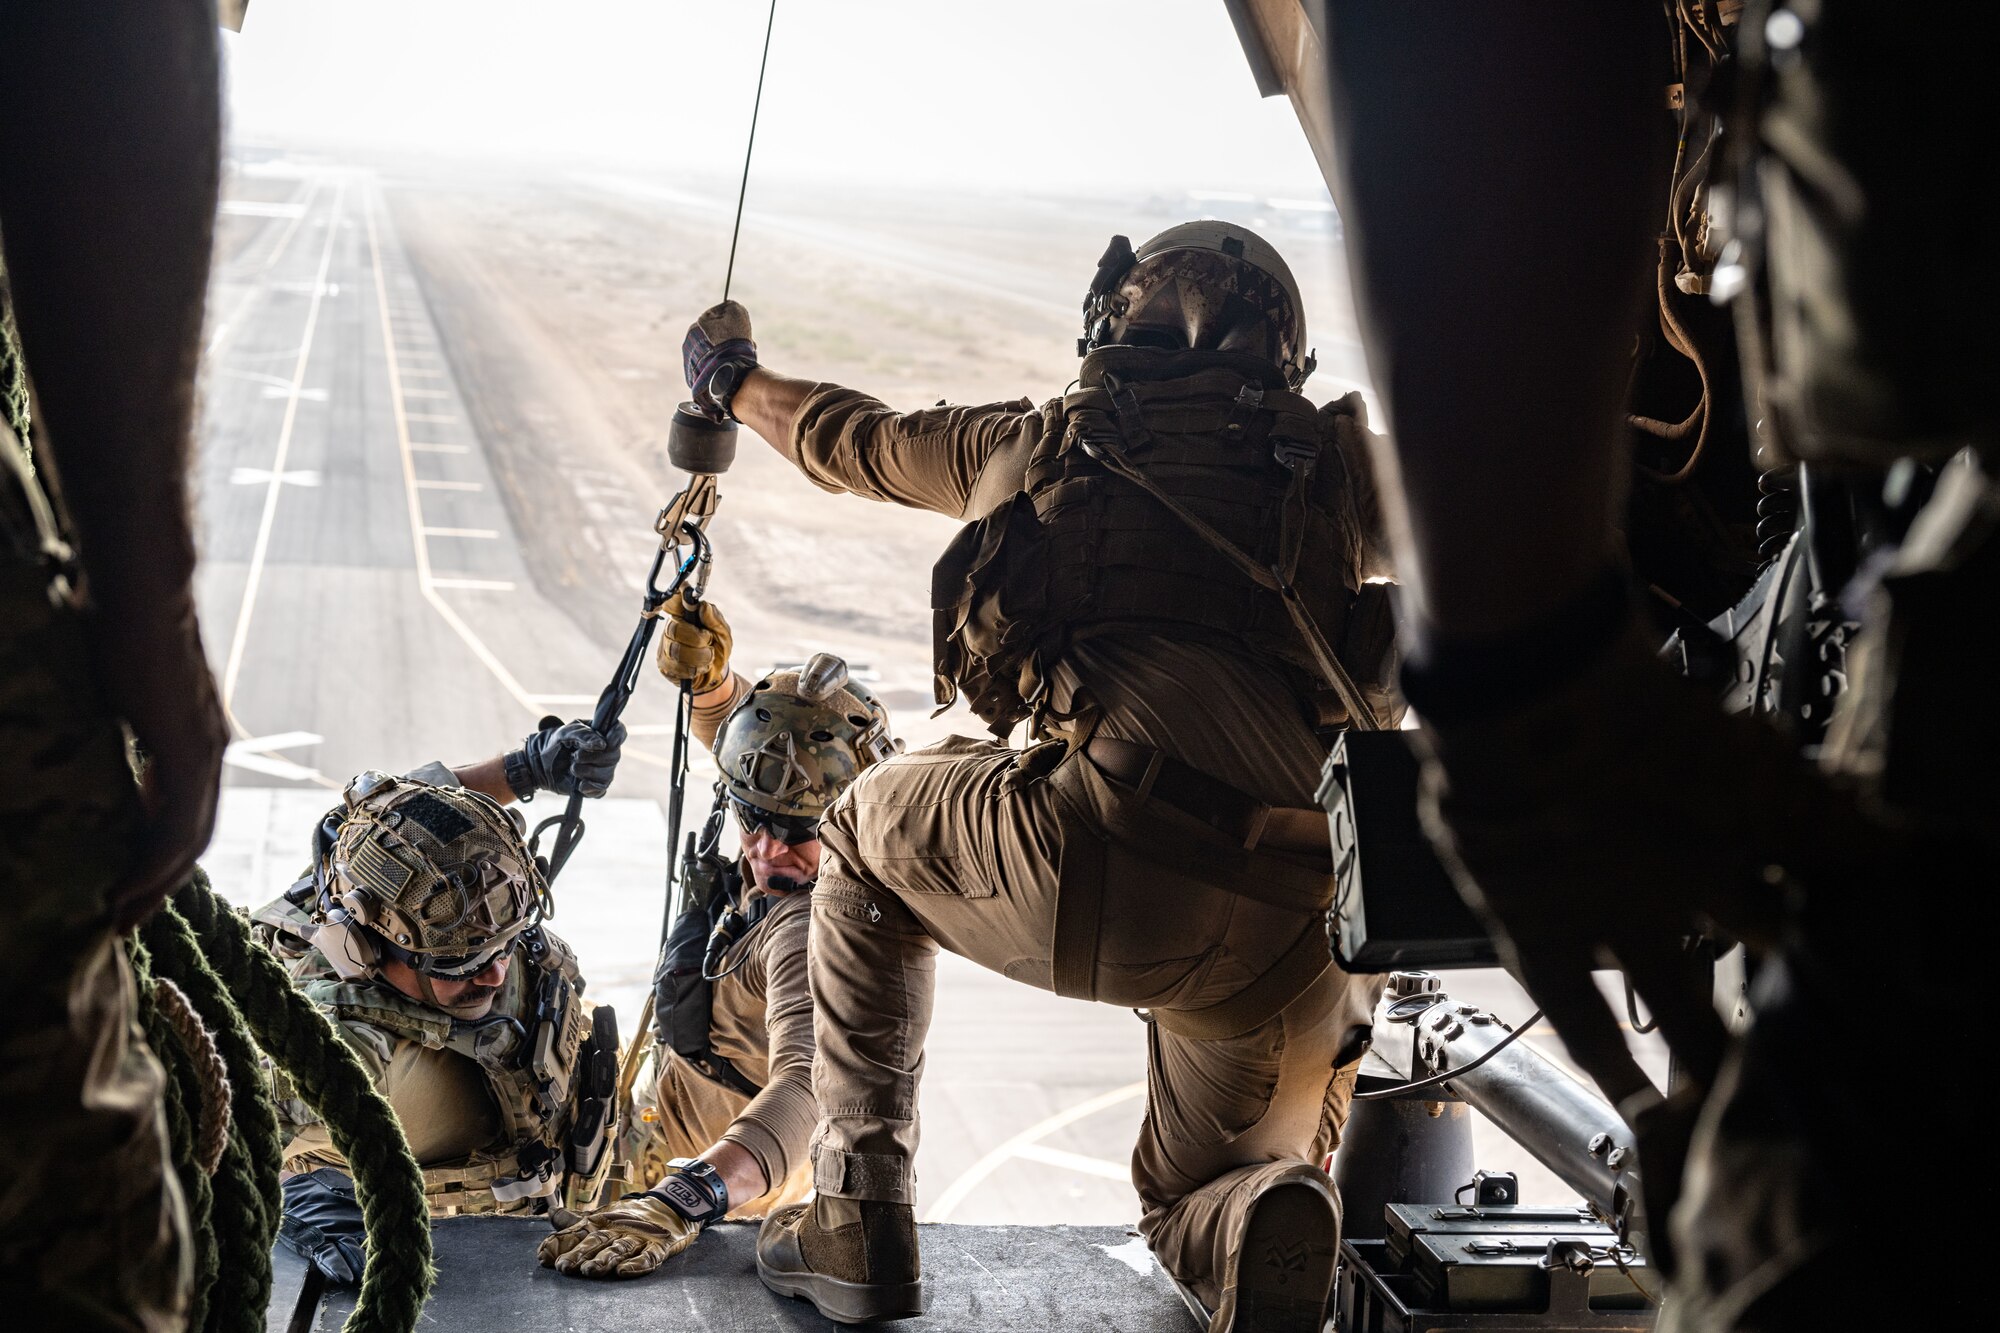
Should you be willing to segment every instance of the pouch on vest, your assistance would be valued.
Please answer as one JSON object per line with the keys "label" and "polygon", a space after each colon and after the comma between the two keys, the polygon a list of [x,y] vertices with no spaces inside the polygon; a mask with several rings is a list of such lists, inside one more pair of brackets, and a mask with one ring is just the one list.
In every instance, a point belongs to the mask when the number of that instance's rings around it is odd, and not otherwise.
{"label": "pouch on vest", "polygon": [[615,1010],[607,1005],[600,1005],[592,1012],[592,1031],[579,1052],[576,1075],[577,1101],[567,1149],[569,1170],[575,1175],[587,1178],[594,1170],[608,1141],[617,1087],[619,1060],[619,1036]]}
{"label": "pouch on vest", "polygon": [[666,942],[654,978],[656,1036],[661,1045],[677,1053],[701,1071],[736,1090],[752,1097],[761,1090],[710,1049],[713,984],[705,978],[703,965],[707,944],[717,919],[729,908],[741,877],[726,867],[710,895],[694,896],[676,920]]}
{"label": "pouch on vest", "polygon": [[1003,737],[1034,708],[1047,687],[1038,651],[1042,627],[1047,618],[1047,537],[1029,494],[1020,492],[985,516],[964,527],[934,567],[932,589],[935,695],[941,713],[964,692],[971,710],[988,723],[993,733]]}

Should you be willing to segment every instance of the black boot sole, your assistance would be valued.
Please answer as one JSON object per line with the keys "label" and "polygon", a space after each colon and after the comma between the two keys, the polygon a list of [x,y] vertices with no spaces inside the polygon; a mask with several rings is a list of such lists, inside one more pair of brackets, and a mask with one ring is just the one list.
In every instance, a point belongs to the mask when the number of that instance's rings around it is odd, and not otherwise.
{"label": "black boot sole", "polygon": [[765,1286],[778,1295],[809,1301],[829,1320],[848,1325],[884,1322],[921,1316],[924,1312],[922,1281],[876,1284],[853,1283],[810,1272],[781,1272],[767,1267],[760,1256],[757,1273]]}
{"label": "black boot sole", "polygon": [[1334,1278],[1338,1244],[1336,1216],[1325,1192],[1303,1181],[1278,1185],[1254,1201],[1237,1260],[1235,1313],[1230,1333],[1322,1333]]}

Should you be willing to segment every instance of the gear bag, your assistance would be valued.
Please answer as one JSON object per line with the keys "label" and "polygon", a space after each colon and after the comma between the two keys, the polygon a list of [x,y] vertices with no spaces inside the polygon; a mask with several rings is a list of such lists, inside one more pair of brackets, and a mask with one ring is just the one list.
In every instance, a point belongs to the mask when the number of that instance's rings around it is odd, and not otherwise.
{"label": "gear bag", "polygon": [[1346,469],[1331,442],[1332,418],[1289,390],[1279,369],[1254,355],[1114,347],[1100,348],[1085,359],[1077,389],[1043,408],[1043,432],[1029,458],[1024,490],[965,528],[940,559],[933,578],[935,688],[941,712],[961,695],[998,736],[1026,717],[1049,718],[1048,672],[1068,643],[1108,629],[1134,627],[1208,638],[1278,665],[1298,680],[1302,698],[1332,689],[1340,698],[1338,712],[1367,726],[1375,715],[1329,645],[1340,643],[1360,586],[1351,562]]}

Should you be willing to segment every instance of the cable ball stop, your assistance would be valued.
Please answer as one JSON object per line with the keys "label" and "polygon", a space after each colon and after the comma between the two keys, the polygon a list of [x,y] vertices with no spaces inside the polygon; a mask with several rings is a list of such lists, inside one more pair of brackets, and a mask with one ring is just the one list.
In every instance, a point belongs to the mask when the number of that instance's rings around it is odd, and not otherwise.
{"label": "cable ball stop", "polygon": [[736,454],[737,425],[730,420],[717,421],[690,403],[683,403],[677,408],[668,432],[667,451],[670,464],[683,472],[699,475],[719,475],[727,471]]}

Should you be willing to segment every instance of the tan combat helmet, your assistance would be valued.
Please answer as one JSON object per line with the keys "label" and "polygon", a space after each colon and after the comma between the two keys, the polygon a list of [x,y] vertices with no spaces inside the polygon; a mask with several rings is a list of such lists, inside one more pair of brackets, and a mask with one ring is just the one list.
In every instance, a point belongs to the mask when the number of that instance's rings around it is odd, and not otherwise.
{"label": "tan combat helmet", "polygon": [[1113,237],[1084,301],[1085,333],[1079,353],[1112,344],[1251,353],[1273,360],[1296,390],[1317,364],[1308,348],[1302,297],[1287,264],[1271,244],[1249,229],[1221,221],[1205,220],[1176,225],[1146,241],[1134,252],[1125,236]]}
{"label": "tan combat helmet", "polygon": [[379,975],[384,958],[399,959],[428,977],[461,978],[475,975],[542,918],[548,892],[546,879],[510,814],[493,799],[467,789],[435,786],[370,771],[355,778],[344,794],[344,806],[328,814],[316,837],[314,943],[343,980],[363,980]]}
{"label": "tan combat helmet", "polygon": [[750,694],[724,722],[714,747],[726,792],[733,801],[774,816],[800,830],[816,823],[826,809],[864,768],[897,752],[886,708],[862,685],[851,679],[844,659],[821,652],[801,668],[774,670],[755,683]]}

